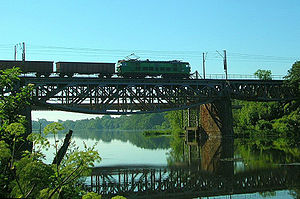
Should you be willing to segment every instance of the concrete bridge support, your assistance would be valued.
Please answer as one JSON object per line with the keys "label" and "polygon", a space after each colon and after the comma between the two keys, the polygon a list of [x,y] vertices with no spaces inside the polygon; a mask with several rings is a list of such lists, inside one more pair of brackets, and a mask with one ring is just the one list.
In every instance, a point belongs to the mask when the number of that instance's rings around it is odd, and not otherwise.
{"label": "concrete bridge support", "polygon": [[232,107],[231,102],[229,98],[225,98],[223,99],[215,100],[215,101],[209,104],[207,104],[201,105],[200,110],[200,120],[201,126],[204,132],[210,137],[226,137],[233,136],[233,124]]}

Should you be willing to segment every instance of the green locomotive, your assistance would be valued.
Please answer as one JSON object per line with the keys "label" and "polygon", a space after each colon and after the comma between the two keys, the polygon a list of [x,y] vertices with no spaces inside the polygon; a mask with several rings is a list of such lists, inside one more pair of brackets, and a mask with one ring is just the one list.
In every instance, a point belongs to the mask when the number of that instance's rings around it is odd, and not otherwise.
{"label": "green locomotive", "polygon": [[130,60],[119,60],[117,64],[117,71],[118,75],[127,78],[143,78],[147,76],[155,77],[157,76],[161,76],[164,78],[189,78],[191,69],[189,63],[187,62],[183,62],[175,60],[173,61],[153,61],[145,60],[141,61],[141,60],[132,59]]}

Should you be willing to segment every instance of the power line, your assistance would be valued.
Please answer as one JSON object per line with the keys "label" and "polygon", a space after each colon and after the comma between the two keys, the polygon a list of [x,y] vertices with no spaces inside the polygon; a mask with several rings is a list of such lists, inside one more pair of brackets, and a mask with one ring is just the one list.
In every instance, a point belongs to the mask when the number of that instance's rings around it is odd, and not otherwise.
{"label": "power line", "polygon": [[[104,49],[98,48],[76,47],[48,46],[37,45],[27,45],[27,53],[35,55],[63,56],[74,56],[78,57],[79,54],[82,57],[100,57],[105,56],[108,58],[123,58],[128,55],[134,52],[137,55],[143,58],[166,59],[197,59],[201,60],[202,56],[198,51],[190,50],[184,51],[162,50],[150,50],[132,49],[128,50],[120,49]],[[288,63],[293,62],[300,59],[295,57],[287,57],[267,55],[263,55],[242,53],[232,52],[227,52],[227,58],[232,62],[236,61],[247,62],[267,62]],[[208,61],[217,61],[221,60],[216,51],[205,51],[209,53],[208,54],[205,60]],[[13,50],[13,45],[5,44],[0,44],[0,51]]]}

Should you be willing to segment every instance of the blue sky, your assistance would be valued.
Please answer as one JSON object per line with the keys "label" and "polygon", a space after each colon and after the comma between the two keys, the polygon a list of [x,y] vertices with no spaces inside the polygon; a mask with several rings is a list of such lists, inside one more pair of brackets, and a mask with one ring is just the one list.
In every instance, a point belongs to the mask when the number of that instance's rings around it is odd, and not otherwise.
{"label": "blue sky", "polygon": [[[223,74],[222,58],[215,52],[226,49],[228,56],[228,74],[252,74],[258,69],[264,69],[271,70],[274,75],[285,75],[295,60],[300,60],[300,0],[255,0],[249,1],[227,0],[213,0],[209,1],[195,0],[77,0],[70,1],[62,0],[41,1],[37,0],[12,0],[1,2],[0,23],[1,30],[0,45],[0,59],[13,59],[13,45],[24,41],[26,45],[26,60],[80,61],[103,61],[116,62],[133,52],[143,59],[162,60],[170,60],[177,59],[190,62],[193,70],[201,71],[202,53],[207,52],[206,72],[210,74]],[[21,58],[20,51],[17,56]]]}

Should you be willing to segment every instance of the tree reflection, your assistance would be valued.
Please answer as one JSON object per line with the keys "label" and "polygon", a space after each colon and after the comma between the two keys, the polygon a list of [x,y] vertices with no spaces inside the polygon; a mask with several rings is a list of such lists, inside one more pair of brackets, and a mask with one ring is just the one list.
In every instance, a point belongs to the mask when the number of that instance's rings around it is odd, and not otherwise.
{"label": "tree reflection", "polygon": [[[298,145],[291,141],[292,138],[258,137],[246,139],[227,139],[215,137],[210,137],[205,140],[191,140],[187,141],[185,137],[173,136],[170,142],[171,149],[168,155],[168,166],[185,166],[189,168],[193,167],[193,168],[197,167],[199,172],[205,171],[214,175],[226,177],[228,179],[237,178],[248,175],[253,176],[257,173],[262,176],[267,176],[270,172],[277,175],[278,172],[286,172],[291,173],[293,170],[294,176],[289,174],[289,177],[286,182],[286,189],[290,190],[289,194],[296,198],[299,198],[299,187],[300,185],[295,179],[299,177],[300,150]],[[265,190],[259,194],[264,197],[269,197],[277,194],[271,189],[277,190],[276,187],[271,186],[272,182],[262,181],[261,183],[270,183],[270,191]],[[281,173],[282,175],[286,175],[286,173]],[[298,183],[289,183],[291,182],[296,182]]]}
{"label": "tree reflection", "polygon": [[236,139],[235,142],[236,149],[235,153],[243,159],[244,164],[248,169],[263,168],[277,167],[281,165],[296,163],[300,163],[300,150],[299,146],[291,145],[291,142],[287,142],[291,139],[287,138],[280,137],[282,138],[270,137],[253,137],[255,138],[243,139]]}
{"label": "tree reflection", "polygon": [[100,140],[104,142],[110,142],[113,140],[119,140],[125,142],[129,142],[134,145],[141,148],[150,149],[168,149],[170,146],[170,138],[166,136],[156,137],[147,137],[143,136],[142,132],[138,131],[104,131],[100,131],[96,129],[89,129],[85,131],[74,131],[74,136],[85,139],[93,139],[98,141]]}
{"label": "tree reflection", "polygon": [[233,143],[233,138],[226,139],[218,137],[211,137],[207,139],[203,140],[188,140],[185,138],[178,136],[173,136],[170,142],[171,149],[169,153],[167,158],[169,166],[174,166],[183,165],[191,167],[197,167],[201,170],[206,171],[219,175],[233,175],[234,171],[233,163],[234,151]]}

